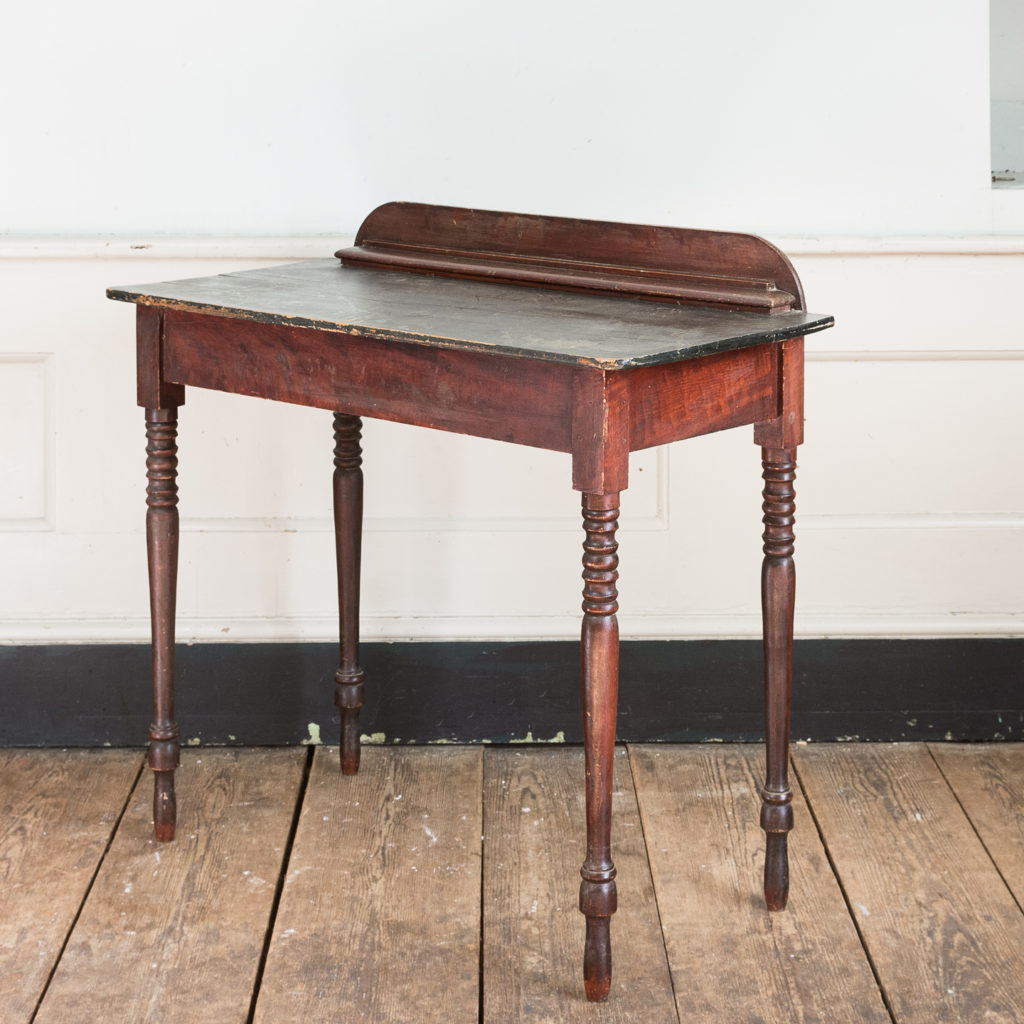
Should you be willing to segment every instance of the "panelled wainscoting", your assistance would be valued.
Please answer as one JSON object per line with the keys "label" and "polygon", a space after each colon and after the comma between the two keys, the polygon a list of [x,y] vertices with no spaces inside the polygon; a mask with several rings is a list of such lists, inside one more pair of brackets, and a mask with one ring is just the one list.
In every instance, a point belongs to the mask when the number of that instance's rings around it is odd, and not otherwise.
{"label": "panelled wainscoting", "polygon": [[[1024,578],[1024,475],[1017,471],[1024,432],[1024,343],[1016,299],[1024,263],[1024,239],[990,238],[773,239],[793,258],[813,308],[835,311],[836,327],[806,343],[806,433],[796,483],[797,635],[807,637],[1024,636],[1020,579]],[[194,277],[333,253],[349,239],[4,240],[0,280],[7,327],[0,341],[0,436],[6,482],[0,494],[0,641],[11,643],[129,642],[149,639],[144,557],[140,553],[145,481],[143,416],[135,404],[132,310],[104,298],[110,284]],[[363,435],[366,515],[362,607],[363,639],[566,639],[579,635],[579,510],[566,456],[367,419]],[[180,640],[329,640],[337,629],[331,501],[333,434],[330,413],[190,389],[179,417],[181,546],[178,610]],[[630,638],[731,638],[759,636],[760,454],[747,430],[735,430],[634,454],[620,518],[620,630]]]}

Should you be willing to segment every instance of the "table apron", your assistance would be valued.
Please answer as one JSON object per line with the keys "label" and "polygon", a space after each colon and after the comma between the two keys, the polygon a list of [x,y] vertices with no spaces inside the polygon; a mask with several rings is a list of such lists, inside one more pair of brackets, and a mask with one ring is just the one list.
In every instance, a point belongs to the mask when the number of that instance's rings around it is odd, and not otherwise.
{"label": "table apron", "polygon": [[564,452],[571,451],[573,396],[581,369],[570,365],[473,351],[411,345],[313,329],[168,310],[163,317],[163,376],[166,381],[395,421]]}
{"label": "table apron", "polygon": [[734,427],[771,420],[781,414],[780,357],[784,341],[723,352],[695,359],[637,368],[629,371],[629,448],[636,450]]}
{"label": "table apron", "polygon": [[[769,421],[780,414],[780,353],[785,342],[766,344],[673,363],[611,370],[470,350],[429,347],[314,329],[174,310],[163,311],[162,379],[169,383],[206,388],[383,419],[563,452],[580,448],[579,415],[594,393],[618,397],[629,450],[637,450],[736,426]],[[587,429],[588,445],[599,441]]]}

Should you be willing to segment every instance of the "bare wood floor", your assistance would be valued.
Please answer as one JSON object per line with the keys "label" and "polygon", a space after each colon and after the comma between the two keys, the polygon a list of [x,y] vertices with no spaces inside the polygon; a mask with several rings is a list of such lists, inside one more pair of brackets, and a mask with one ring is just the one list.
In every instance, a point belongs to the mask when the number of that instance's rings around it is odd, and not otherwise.
{"label": "bare wood floor", "polygon": [[335,748],[186,751],[179,775],[179,833],[175,843],[156,845],[150,835],[150,778],[138,751],[0,751],[0,1020],[5,1024],[107,1022],[492,1022],[784,1022],[788,1024],[1024,1022],[1024,745],[902,745],[798,746],[794,751],[797,827],[791,839],[792,891],[789,910],[769,916],[758,895],[764,843],[757,822],[762,749],[748,746],[638,746],[618,751],[614,835],[620,899],[613,925],[615,979],[608,1004],[587,1005],[580,980],[583,922],[575,904],[583,845],[582,753],[579,749],[367,748],[359,777],[341,777]]}

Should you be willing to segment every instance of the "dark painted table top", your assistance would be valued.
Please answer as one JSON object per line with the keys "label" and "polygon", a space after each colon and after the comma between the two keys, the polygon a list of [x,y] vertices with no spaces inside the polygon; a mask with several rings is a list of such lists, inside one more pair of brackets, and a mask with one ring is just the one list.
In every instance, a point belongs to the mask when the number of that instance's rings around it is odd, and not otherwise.
{"label": "dark painted table top", "polygon": [[342,266],[335,259],[320,259],[250,271],[154,284],[108,289],[110,298],[148,305],[383,339],[400,343],[498,352],[502,354],[614,369],[671,362],[811,333],[832,326],[833,317],[800,312],[788,312],[772,315],[467,280],[395,271]]}

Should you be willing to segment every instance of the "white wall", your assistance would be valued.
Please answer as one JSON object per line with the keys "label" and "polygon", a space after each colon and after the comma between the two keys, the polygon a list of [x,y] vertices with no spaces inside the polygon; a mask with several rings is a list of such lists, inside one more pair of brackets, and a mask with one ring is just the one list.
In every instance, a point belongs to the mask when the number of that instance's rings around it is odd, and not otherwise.
{"label": "white wall", "polygon": [[172,5],[120,0],[80,3],[19,4],[5,14],[0,137],[11,147],[0,165],[1,231],[21,233],[352,233],[369,208],[395,198],[583,216],[794,234],[976,233],[990,231],[988,21],[984,0],[867,0],[853,5],[801,0],[779,5],[756,0],[674,0],[484,3],[473,0],[362,2],[347,0],[180,0]]}
{"label": "white wall", "polygon": [[[798,480],[798,629],[802,635],[1024,634],[1024,348],[1018,298],[1024,263],[1024,205],[990,190],[988,13],[981,1],[841,4],[740,2],[603,4],[295,3],[24,5],[6,19],[12,45],[0,69],[0,147],[0,302],[0,639],[61,641],[146,637],[143,431],[133,392],[133,310],[102,298],[105,285],[205,274],[332,252],[375,204],[394,198],[604,218],[751,230],[771,236],[792,253],[814,310],[835,313],[839,326],[809,342],[807,433]],[[367,637],[570,637],[578,629],[580,528],[567,457],[373,422],[366,427],[367,524],[364,617]],[[329,415],[191,390],[181,418],[183,540],[179,608],[182,639],[331,637],[334,627]],[[730,636],[756,633],[760,525],[758,453],[745,429],[635,456],[622,529],[622,627],[629,636]]]}

